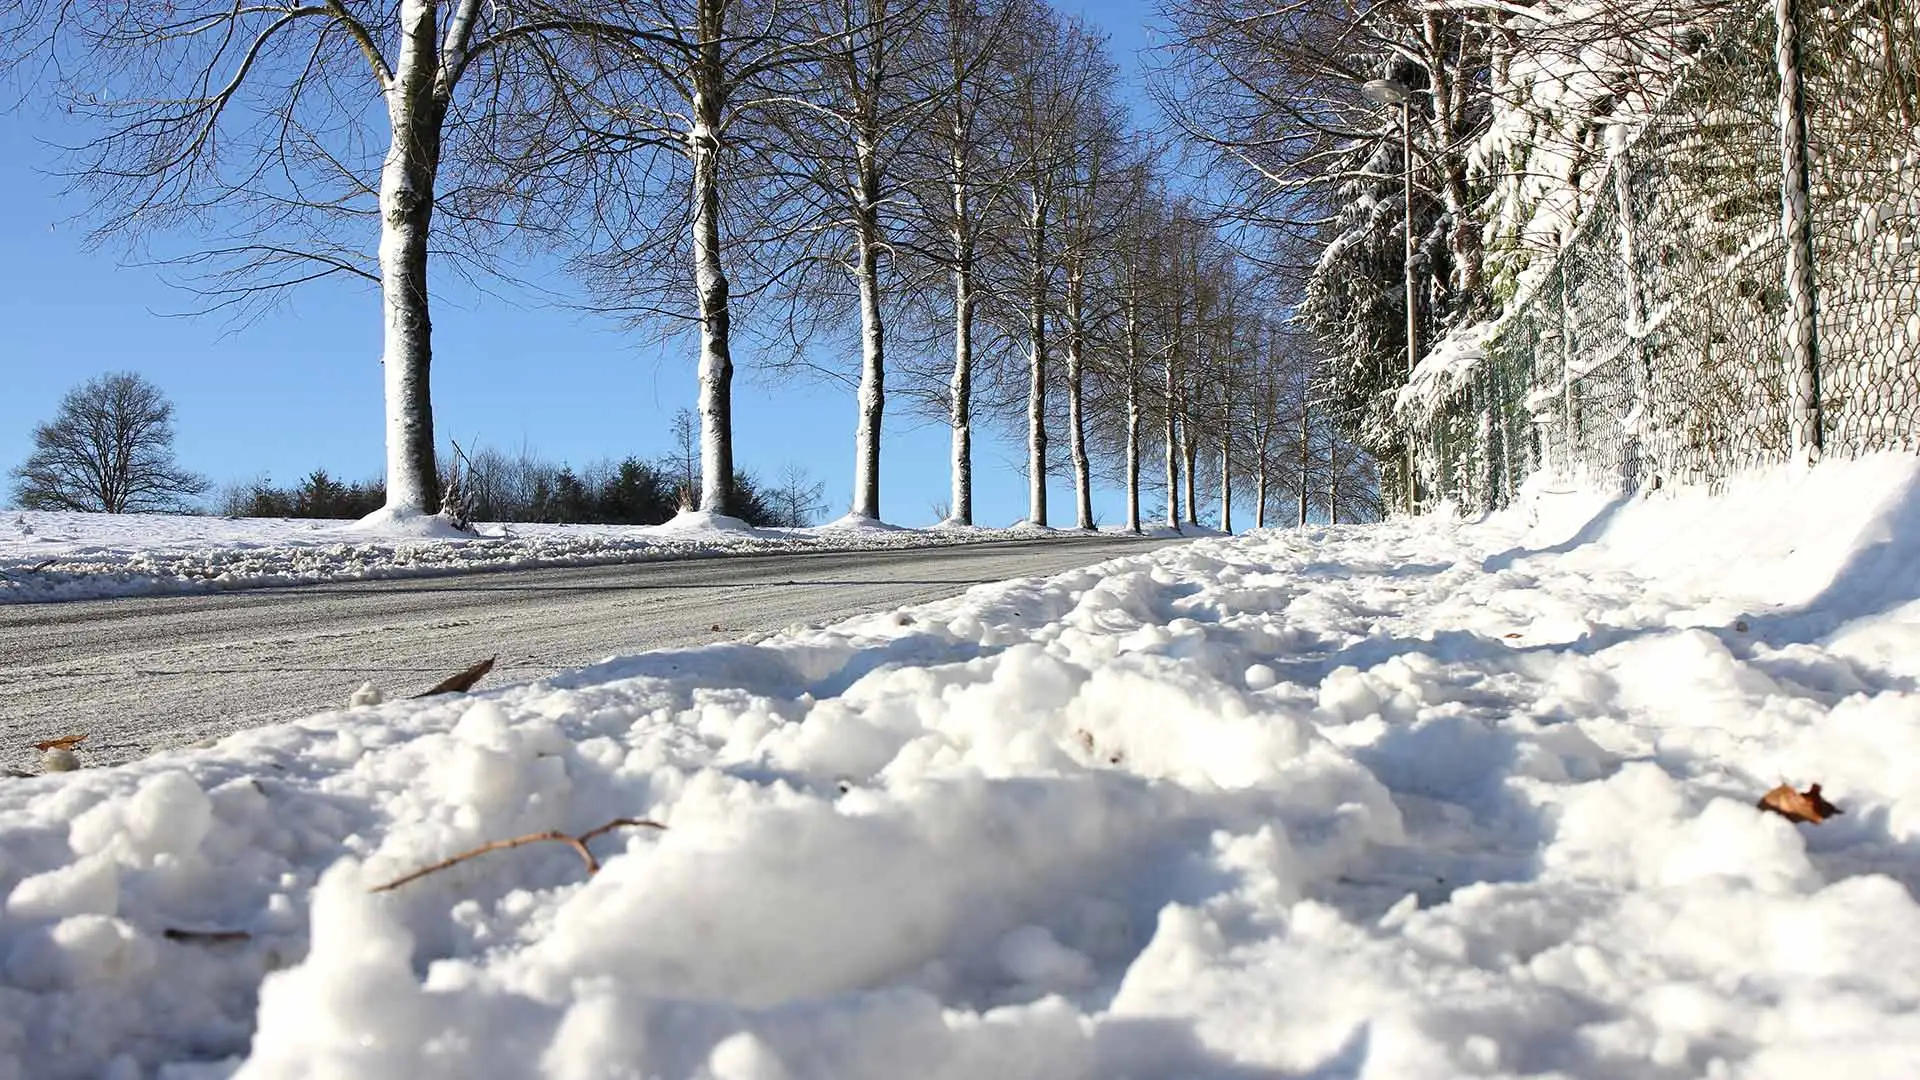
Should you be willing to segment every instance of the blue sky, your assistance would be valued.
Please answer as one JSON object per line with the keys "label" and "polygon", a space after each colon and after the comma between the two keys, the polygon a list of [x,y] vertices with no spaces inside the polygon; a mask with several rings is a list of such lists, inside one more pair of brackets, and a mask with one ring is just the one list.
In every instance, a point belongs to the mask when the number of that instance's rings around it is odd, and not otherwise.
{"label": "blue sky", "polygon": [[[319,284],[264,317],[237,328],[219,316],[179,318],[162,315],[190,307],[194,298],[167,285],[154,269],[133,265],[123,248],[86,249],[81,201],[63,195],[56,156],[44,143],[78,138],[43,116],[0,113],[0,324],[8,329],[0,338],[0,473],[18,464],[30,451],[32,426],[50,417],[68,388],[103,371],[136,370],[161,386],[176,404],[177,450],[182,463],[221,484],[264,474],[285,484],[320,466],[347,480],[378,476],[383,462],[378,297],[366,288]],[[492,296],[450,286],[444,273],[436,284],[434,327],[436,431],[440,437],[513,449],[527,443],[549,459],[574,462],[663,453],[671,415],[695,399],[691,347],[654,348],[630,332],[502,287]],[[851,393],[840,387],[758,379],[748,358],[736,354],[736,461],[769,478],[794,461],[825,482],[832,517],[844,512],[851,487],[855,414]],[[898,524],[925,524],[949,491],[947,430],[890,401],[883,442],[883,515]],[[1026,513],[1026,483],[1019,470],[1024,433],[994,432],[975,442],[976,521],[1008,524]],[[1111,34],[1114,54],[1130,77],[1151,16],[1152,0],[1070,0],[1060,6],[1080,12]],[[1049,505],[1055,523],[1072,523],[1071,485],[1056,483]],[[1104,523],[1124,518],[1120,491],[1099,491],[1095,510]]]}

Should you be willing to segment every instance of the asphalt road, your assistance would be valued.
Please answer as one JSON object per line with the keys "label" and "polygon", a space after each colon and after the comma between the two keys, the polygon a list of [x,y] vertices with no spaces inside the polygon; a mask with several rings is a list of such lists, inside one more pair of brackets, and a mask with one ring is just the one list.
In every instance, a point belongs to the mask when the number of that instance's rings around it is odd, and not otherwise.
{"label": "asphalt road", "polygon": [[484,687],[529,680],[630,652],[716,642],[956,595],[974,584],[1051,573],[1158,546],[1162,540],[1064,537],[1034,542],[1003,542],[909,550],[738,556],[616,566],[499,572],[456,577],[315,585],[206,595],[0,606],[0,765],[31,769],[37,760],[32,741],[86,731],[88,765],[114,764],[215,735],[341,707],[353,689],[370,678],[391,697],[414,694],[489,654],[500,656]]}

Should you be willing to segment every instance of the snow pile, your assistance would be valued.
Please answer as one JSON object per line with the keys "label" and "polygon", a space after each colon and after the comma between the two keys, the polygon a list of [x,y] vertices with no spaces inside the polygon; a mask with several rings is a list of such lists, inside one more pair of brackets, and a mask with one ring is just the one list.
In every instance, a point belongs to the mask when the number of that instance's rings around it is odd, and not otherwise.
{"label": "snow pile", "polygon": [[[889,525],[874,517],[856,513],[849,513],[820,527],[824,531],[832,531],[838,533],[868,534],[878,532],[898,531],[898,527]],[[948,526],[943,523],[942,527],[967,528],[964,526]]]}
{"label": "snow pile", "polygon": [[367,535],[387,539],[427,539],[464,540],[474,538],[471,531],[458,528],[444,516],[387,507],[340,527],[342,532]]}
{"label": "snow pile", "polygon": [[790,534],[792,530],[766,530],[758,529],[739,518],[707,511],[682,510],[668,522],[653,528],[662,533],[669,533],[698,535],[715,533],[754,536],[765,539],[780,539]]}
{"label": "snow pile", "polygon": [[[1527,494],[1529,527],[1520,542],[1533,548],[1567,548],[1582,565],[1627,567],[1666,586],[1758,607],[1810,607],[1829,615],[1858,613],[1887,597],[1920,597],[1920,483],[1911,458],[1896,454],[1829,462],[1809,471],[1778,470],[1730,478],[1720,492],[1681,487],[1646,501],[1581,493],[1554,494],[1544,476],[1534,479]],[[1580,543],[1604,535],[1605,544]]]}
{"label": "snow pile", "polygon": [[[979,587],[958,599],[748,643],[651,653],[483,695],[355,708],[112,769],[0,784],[0,1077],[310,1077],[1015,1078],[1341,1076],[1914,1076],[1920,1044],[1920,651],[1887,646],[1914,639],[1920,465],[1885,459],[1755,482],[1754,493],[1605,505],[1540,492],[1533,510],[1474,525],[1425,521],[1206,540],[1055,577]],[[668,826],[616,829],[588,841],[601,872],[561,841],[484,854],[383,893],[370,888],[488,841],[554,829],[576,836],[623,816]],[[1756,811],[1753,800],[1781,781],[1817,783],[1846,813],[1815,827]],[[1780,497],[1835,489],[1826,519]],[[1877,593],[1848,577],[1885,570]]]}
{"label": "snow pile", "polygon": [[482,524],[477,535],[457,531],[435,516],[395,516],[382,512],[358,522],[137,514],[109,515],[9,510],[0,514],[0,603],[179,593],[343,580],[421,577],[487,570],[616,564],[703,555],[906,548],[1034,537],[1024,530],[945,527],[910,529],[877,525],[867,528],[756,529],[734,518],[707,513],[684,513],[659,526]]}

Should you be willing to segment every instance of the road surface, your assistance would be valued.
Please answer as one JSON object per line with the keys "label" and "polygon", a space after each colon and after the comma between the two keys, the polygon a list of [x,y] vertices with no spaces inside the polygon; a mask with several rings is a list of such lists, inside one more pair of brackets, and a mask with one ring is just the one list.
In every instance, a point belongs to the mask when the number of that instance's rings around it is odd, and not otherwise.
{"label": "road surface", "polygon": [[0,766],[35,769],[34,741],[85,730],[87,765],[114,764],[208,737],[342,706],[353,689],[370,678],[391,697],[414,694],[496,652],[500,659],[483,687],[529,680],[625,653],[716,642],[956,595],[974,584],[1051,573],[1151,548],[1165,541],[1064,537],[1036,542],[1005,542],[906,550],[740,556],[613,566],[501,572],[465,576],[261,589],[211,595],[0,606]]}

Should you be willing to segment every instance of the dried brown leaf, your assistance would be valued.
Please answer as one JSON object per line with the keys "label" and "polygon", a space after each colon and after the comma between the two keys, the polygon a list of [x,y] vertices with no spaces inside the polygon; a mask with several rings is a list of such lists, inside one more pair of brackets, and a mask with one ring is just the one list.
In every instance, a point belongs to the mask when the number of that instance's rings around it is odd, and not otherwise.
{"label": "dried brown leaf", "polygon": [[497,655],[479,662],[441,682],[416,697],[423,697],[467,692],[491,671],[497,659]]}
{"label": "dried brown leaf", "polygon": [[1840,814],[1844,811],[1822,797],[1820,784],[1814,783],[1804,792],[1797,792],[1789,785],[1783,784],[1765,794],[1757,804],[1758,808],[1780,814],[1797,823],[1820,823],[1832,816]]}

